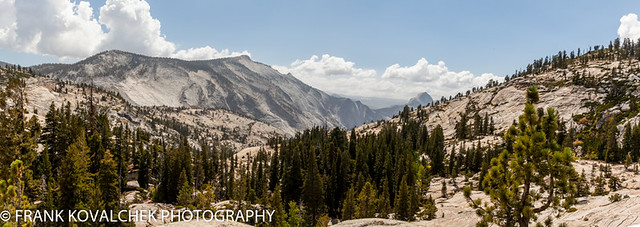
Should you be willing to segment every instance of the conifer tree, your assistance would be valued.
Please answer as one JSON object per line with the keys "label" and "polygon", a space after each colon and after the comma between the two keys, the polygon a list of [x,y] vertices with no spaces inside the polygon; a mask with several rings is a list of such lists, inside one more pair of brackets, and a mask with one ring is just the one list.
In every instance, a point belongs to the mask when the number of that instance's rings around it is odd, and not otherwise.
{"label": "conifer tree", "polygon": [[120,195],[120,191],[118,185],[118,177],[116,169],[117,165],[113,159],[113,157],[108,149],[104,154],[103,158],[100,162],[100,167],[98,173],[98,177],[97,182],[100,193],[100,208],[104,210],[111,210],[115,211],[118,207]]}
{"label": "conifer tree", "polygon": [[409,197],[409,188],[406,183],[406,177],[404,177],[401,182],[399,186],[398,193],[396,196],[394,207],[395,213],[395,218],[399,220],[403,220],[407,221],[413,219],[413,214],[411,213]]}
{"label": "conifer tree", "polygon": [[144,149],[142,149],[140,153],[140,155],[139,168],[137,181],[138,181],[140,187],[145,189],[148,188],[149,181],[151,176],[151,156],[148,150]]}
{"label": "conifer tree", "polygon": [[577,185],[576,194],[577,192],[577,197],[581,197],[586,196],[590,194],[590,190],[589,183],[586,176],[584,169],[583,168],[581,175],[578,177],[576,187]]}
{"label": "conifer tree", "polygon": [[356,203],[357,203],[356,208],[356,218],[371,218],[375,217],[376,212],[378,203],[377,196],[377,192],[370,182],[367,181],[358,195]]}
{"label": "conifer tree", "polygon": [[430,151],[429,156],[431,160],[431,170],[434,175],[444,176],[445,172],[444,163],[444,136],[442,127],[438,124],[432,131],[429,141]]}
{"label": "conifer tree", "polygon": [[624,164],[625,170],[628,170],[628,168],[632,163],[633,162],[632,157],[630,152],[627,152],[627,153]]}
{"label": "conifer tree", "polygon": [[447,198],[447,190],[446,181],[444,178],[442,181],[441,192],[442,199],[443,198]]}
{"label": "conifer tree", "polygon": [[287,215],[284,209],[282,202],[283,202],[280,193],[280,189],[277,185],[273,192],[270,200],[270,204],[271,208],[275,213],[273,214],[274,216],[270,225],[271,226],[279,227],[280,226],[285,226],[287,218]]}
{"label": "conifer tree", "polygon": [[269,190],[273,191],[279,183],[280,177],[280,159],[278,150],[276,149],[273,153],[269,167]]}
{"label": "conifer tree", "polygon": [[287,216],[287,223],[289,227],[297,227],[302,226],[302,218],[299,213],[301,212],[297,206],[296,202],[292,201],[291,200],[288,204],[289,208]]}
{"label": "conifer tree", "polygon": [[179,205],[186,206],[190,205],[192,202],[192,189],[188,182],[186,172],[184,168],[180,174],[180,175],[178,183],[179,189],[179,193],[177,199]]}
{"label": "conifer tree", "polygon": [[431,220],[435,218],[436,218],[437,207],[434,199],[433,199],[430,194],[429,197],[425,200],[422,203],[423,210],[420,212],[419,216],[427,220]]}
{"label": "conifer tree", "polygon": [[603,176],[602,171],[599,176],[598,176],[593,179],[593,183],[595,184],[594,192],[593,194],[597,196],[604,195],[606,194],[605,189],[605,179]]}
{"label": "conifer tree", "polygon": [[45,150],[40,154],[38,162],[37,170],[36,172],[38,177],[44,176],[44,178],[48,184],[54,183],[53,182],[53,176],[49,153],[46,147]]}
{"label": "conifer tree", "polygon": [[[483,217],[480,223],[485,225],[491,222],[501,225],[512,226],[516,224],[526,226],[535,218],[535,214],[552,207],[558,206],[557,199],[568,195],[571,200],[572,184],[568,180],[575,172],[571,164],[572,158],[571,150],[567,148],[563,150],[556,142],[555,135],[558,125],[557,115],[553,109],[549,108],[546,113],[540,118],[534,106],[539,100],[538,89],[532,86],[527,89],[526,96],[527,101],[524,110],[524,114],[520,116],[518,126],[514,132],[508,133],[514,136],[513,151],[504,151],[496,158],[491,161],[491,169],[482,182],[485,191],[490,197],[493,204],[478,211]],[[535,184],[545,189],[545,195],[539,196],[532,193],[531,189]]]}
{"label": "conifer tree", "polygon": [[302,198],[305,210],[308,215],[310,215],[310,220],[315,226],[315,221],[319,216],[324,205],[324,198],[323,185],[322,180],[317,168],[317,163],[315,155],[315,150],[313,146],[309,153],[309,157],[307,173],[303,184],[302,191]]}
{"label": "conifer tree", "polygon": [[616,191],[621,187],[620,180],[619,178],[615,176],[611,176],[609,179],[609,187],[611,191]]}
{"label": "conifer tree", "polygon": [[292,156],[289,158],[290,160],[286,165],[282,183],[283,187],[283,197],[286,202],[294,201],[298,201],[300,197],[300,191],[302,183],[302,179],[300,153],[300,149],[293,149],[292,152]]}
{"label": "conifer tree", "polygon": [[390,196],[388,184],[386,180],[387,179],[383,180],[381,186],[383,188],[379,200],[378,198],[379,203],[378,208],[378,214],[379,212],[381,218],[387,218],[389,213],[391,212]]}
{"label": "conifer tree", "polygon": [[[21,179],[25,170],[22,160],[14,160],[9,167],[9,174],[5,175],[0,178],[0,208],[11,213],[10,217],[15,215],[17,210],[25,210],[32,209],[29,199],[24,193],[24,189],[23,187],[24,183]],[[4,226],[29,226],[33,223],[23,223],[21,220],[15,221],[16,219],[11,218],[6,222],[3,221]],[[6,177],[6,179],[2,178]]]}
{"label": "conifer tree", "polygon": [[59,188],[57,189],[58,195],[58,208],[66,210],[79,209],[89,209],[90,197],[93,186],[91,182],[92,174],[89,173],[88,169],[90,164],[88,154],[88,148],[86,145],[84,136],[80,136],[66,151],[66,154],[64,158],[61,162],[58,175]]}
{"label": "conifer tree", "polygon": [[355,212],[356,214],[356,205],[354,188],[352,186],[347,192],[347,194],[343,202],[342,209],[342,220],[348,220],[352,219],[356,217]]}

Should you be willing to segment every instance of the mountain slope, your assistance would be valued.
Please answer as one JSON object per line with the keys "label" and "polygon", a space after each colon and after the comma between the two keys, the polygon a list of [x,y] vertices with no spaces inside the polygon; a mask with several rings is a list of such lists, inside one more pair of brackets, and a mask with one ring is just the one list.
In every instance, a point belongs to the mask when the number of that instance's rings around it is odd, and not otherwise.
{"label": "mountain slope", "polygon": [[[488,88],[480,89],[476,92],[465,96],[457,96],[450,100],[420,109],[411,113],[414,118],[419,110],[424,114],[425,118],[423,123],[432,128],[440,124],[444,130],[445,138],[454,138],[456,124],[461,118],[461,114],[466,114],[470,118],[476,114],[493,118],[497,133],[505,131],[521,113],[525,102],[525,89],[531,85],[536,85],[540,92],[540,100],[539,107],[545,109],[549,107],[555,108],[561,120],[565,121],[568,128],[582,129],[586,127],[579,123],[575,116],[585,115],[590,112],[597,119],[589,120],[595,127],[600,128],[607,118],[625,111],[629,111],[629,100],[621,98],[615,102],[611,101],[609,96],[616,91],[620,91],[622,96],[631,97],[640,97],[640,78],[634,68],[628,65],[634,65],[640,63],[636,59],[629,63],[620,61],[592,61],[587,64],[577,64],[571,65],[566,69],[555,69],[533,75],[514,78],[507,82]],[[376,123],[360,126],[360,130],[374,132],[380,130]],[[598,113],[593,113],[594,105],[599,106]],[[390,120],[390,122],[399,122],[398,117]],[[634,121],[635,117],[621,122]],[[474,122],[470,121],[468,127],[472,127]],[[616,74],[610,75],[615,68]]]}
{"label": "mountain slope", "polygon": [[201,61],[186,61],[175,59],[150,57],[119,51],[107,51],[70,65],[58,64],[42,65],[34,67],[37,72],[59,79],[76,83],[92,83],[100,87],[117,92],[133,105],[148,106],[194,107],[227,109],[271,124],[290,134],[302,129],[318,125],[336,126],[350,128],[374,120],[380,119],[379,115],[360,102],[354,102],[350,99],[334,97],[303,83],[292,76],[282,74],[268,66],[253,61],[247,56]]}
{"label": "mountain slope", "polygon": [[284,134],[280,130],[268,124],[235,114],[227,110],[215,109],[206,110],[202,109],[159,107],[142,107],[130,106],[123,100],[109,93],[93,89],[93,95],[90,95],[89,88],[62,84],[52,79],[36,76],[32,76],[24,79],[26,87],[25,92],[28,103],[26,110],[35,110],[27,116],[37,115],[41,124],[45,126],[45,115],[49,112],[49,108],[52,103],[57,107],[68,102],[72,109],[79,107],[87,107],[91,98],[98,112],[106,114],[113,125],[123,124],[134,129],[141,128],[152,133],[152,136],[160,137],[170,135],[176,136],[181,135],[187,136],[194,141],[209,141],[224,144],[235,152],[248,147],[265,145],[269,138]]}

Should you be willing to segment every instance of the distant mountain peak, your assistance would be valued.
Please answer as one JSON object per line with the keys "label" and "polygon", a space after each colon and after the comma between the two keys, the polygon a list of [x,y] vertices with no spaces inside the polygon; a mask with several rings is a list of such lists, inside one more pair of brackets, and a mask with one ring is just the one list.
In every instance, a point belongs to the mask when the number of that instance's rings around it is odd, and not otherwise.
{"label": "distant mountain peak", "polygon": [[433,100],[431,96],[426,92],[421,92],[423,93],[419,93],[417,96],[410,99],[407,105],[412,107],[416,107],[419,105],[425,106],[426,105],[433,102]]}

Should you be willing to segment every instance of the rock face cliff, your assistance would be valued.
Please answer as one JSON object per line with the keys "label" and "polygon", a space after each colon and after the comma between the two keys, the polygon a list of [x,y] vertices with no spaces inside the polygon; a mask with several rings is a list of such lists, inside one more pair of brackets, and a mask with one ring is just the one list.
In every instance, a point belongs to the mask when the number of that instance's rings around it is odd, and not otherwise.
{"label": "rock face cliff", "polygon": [[326,125],[331,127],[335,126],[349,128],[382,118],[364,104],[345,98],[334,97],[305,84],[289,74],[282,74],[269,66],[253,61],[247,56],[201,61],[186,61],[175,59],[150,57],[119,51],[107,51],[73,64],[51,64],[32,67],[36,72],[69,82],[91,84],[116,92],[132,104],[140,106],[153,106],[219,108],[226,109],[271,124],[290,134],[309,127]]}

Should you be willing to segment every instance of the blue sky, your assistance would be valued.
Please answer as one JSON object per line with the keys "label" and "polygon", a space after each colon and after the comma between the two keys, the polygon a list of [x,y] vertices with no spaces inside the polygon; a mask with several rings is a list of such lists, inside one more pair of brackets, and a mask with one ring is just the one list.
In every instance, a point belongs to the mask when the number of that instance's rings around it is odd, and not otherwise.
{"label": "blue sky", "polygon": [[[242,0],[226,1],[197,0],[185,1],[93,0],[87,2],[63,0],[26,0],[17,3],[12,0],[0,0],[0,16],[3,8],[14,8],[15,19],[0,17],[0,61],[30,65],[47,62],[72,62],[103,50],[115,48],[144,54],[192,59],[232,56],[240,54],[250,54],[252,59],[271,65],[282,72],[288,72],[313,86],[329,92],[349,95],[408,99],[422,89],[436,96],[453,94],[504,76],[524,67],[533,60],[565,50],[585,49],[595,44],[606,44],[617,37],[621,17],[640,10],[640,2],[634,1],[488,1],[249,1]],[[68,21],[76,21],[81,35],[87,38],[66,44],[64,38],[43,44],[29,46],[25,41],[1,42],[2,27],[10,30],[11,21],[24,26],[20,14],[41,15],[56,11],[63,14],[71,14]],[[144,20],[127,21],[119,12],[129,7],[139,16],[149,12],[148,21],[157,21],[161,27],[146,29]],[[57,34],[56,29],[75,29],[71,28],[53,28],[63,22],[52,20],[43,23],[32,23],[46,34]],[[104,5],[111,5],[111,22],[100,13]],[[46,8],[47,12],[29,8],[28,3]],[[147,40],[153,40],[154,46],[140,47]],[[82,11],[91,6],[92,14]],[[22,30],[15,37],[30,33]],[[197,52],[187,50],[208,47]],[[137,23],[138,27],[122,28]],[[92,40],[92,34],[96,34],[98,41]],[[95,31],[97,25],[103,31]]]}

